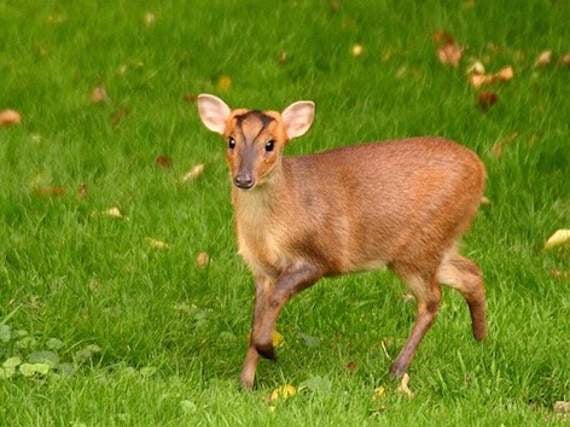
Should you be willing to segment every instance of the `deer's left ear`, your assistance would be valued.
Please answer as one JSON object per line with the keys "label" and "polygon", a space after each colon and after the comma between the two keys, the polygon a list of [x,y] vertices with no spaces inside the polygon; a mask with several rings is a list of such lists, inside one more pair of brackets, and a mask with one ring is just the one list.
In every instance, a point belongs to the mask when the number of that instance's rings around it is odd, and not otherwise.
{"label": "deer's left ear", "polygon": [[213,95],[205,94],[200,94],[197,99],[198,109],[201,120],[208,129],[219,134],[223,134],[225,129],[227,119],[231,112],[231,110],[223,100]]}
{"label": "deer's left ear", "polygon": [[288,106],[281,114],[288,138],[291,139],[304,135],[310,128],[313,122],[315,113],[315,103],[311,101],[298,101]]}

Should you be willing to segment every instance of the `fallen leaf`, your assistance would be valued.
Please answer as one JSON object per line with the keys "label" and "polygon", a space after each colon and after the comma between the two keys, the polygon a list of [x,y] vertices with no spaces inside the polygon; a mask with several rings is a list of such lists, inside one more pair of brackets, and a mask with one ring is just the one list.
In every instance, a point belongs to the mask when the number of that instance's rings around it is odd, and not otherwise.
{"label": "fallen leaf", "polygon": [[480,202],[482,202],[480,203],[484,205],[488,205],[492,202],[489,201],[491,200],[486,197],[487,196],[482,196]]}
{"label": "fallen leaf", "polygon": [[539,54],[536,60],[535,59],[534,67],[543,67],[550,64],[552,60],[552,50],[545,50]]}
{"label": "fallen leaf", "polygon": [[155,24],[156,20],[156,16],[154,13],[150,12],[146,12],[144,16],[144,23],[147,27],[151,27]]}
{"label": "fallen leaf", "polygon": [[81,199],[83,199],[87,197],[88,193],[88,188],[86,184],[85,183],[81,183],[78,188],[77,192],[77,196]]}
{"label": "fallen leaf", "polygon": [[216,86],[217,86],[218,90],[225,92],[229,90],[232,84],[232,80],[229,76],[225,75],[221,75],[218,79]]}
{"label": "fallen leaf", "polygon": [[353,361],[351,361],[347,363],[345,367],[349,372],[353,374],[357,371],[358,367],[357,363]]}
{"label": "fallen leaf", "polygon": [[128,109],[124,108],[119,108],[111,114],[111,123],[113,127],[115,127],[121,123],[123,119],[127,116],[129,112]]}
{"label": "fallen leaf", "polygon": [[146,240],[151,247],[157,249],[168,249],[170,246],[166,242],[152,238],[148,237],[146,237]]}
{"label": "fallen leaf", "polygon": [[382,399],[385,397],[386,391],[384,387],[385,386],[380,386],[376,388],[375,387],[374,392],[372,398],[372,400],[377,401]]}
{"label": "fallen leaf", "polygon": [[282,50],[281,50],[278,55],[278,63],[282,65],[286,63],[287,59],[287,55],[286,51]]}
{"label": "fallen leaf", "polygon": [[506,66],[497,72],[496,75],[499,81],[505,82],[508,81],[512,79],[514,75],[514,71],[512,67],[513,66]]}
{"label": "fallen leaf", "polygon": [[64,196],[66,192],[65,188],[58,186],[43,186],[39,187],[35,187],[33,191],[36,196],[41,197],[62,197]]}
{"label": "fallen leaf", "polygon": [[490,150],[492,155],[496,158],[498,158],[502,155],[504,148],[508,145],[512,143],[516,140],[518,136],[518,132],[514,132],[500,139],[492,146]]}
{"label": "fallen leaf", "polygon": [[570,67],[570,52],[563,55],[560,60],[562,64]]}
{"label": "fallen leaf", "polygon": [[194,93],[186,93],[183,97],[184,101],[185,101],[192,104],[196,102],[198,96]]}
{"label": "fallen leaf", "polygon": [[117,207],[111,207],[103,212],[103,214],[109,217],[118,219],[123,218],[123,216],[119,208]]}
{"label": "fallen leaf", "polygon": [[329,4],[329,5],[331,12],[336,13],[340,10],[341,6],[341,4],[339,0],[331,0]]}
{"label": "fallen leaf", "polygon": [[20,113],[14,110],[10,109],[5,109],[7,110],[0,111],[0,127],[9,127],[15,125],[20,124],[22,120]]}
{"label": "fallen leaf", "polygon": [[168,169],[172,167],[172,159],[168,156],[164,155],[160,155],[155,158],[155,165],[163,169]]}
{"label": "fallen leaf", "polygon": [[466,74],[470,75],[472,74],[476,74],[480,75],[485,74],[485,66],[478,60],[471,63],[466,70]]}
{"label": "fallen leaf", "polygon": [[551,269],[549,273],[552,278],[563,280],[570,280],[570,271],[563,271],[556,269]]}
{"label": "fallen leaf", "polygon": [[210,258],[207,252],[201,252],[197,255],[196,259],[196,263],[199,268],[203,268],[207,266],[209,264],[210,260]]}
{"label": "fallen leaf", "polygon": [[551,236],[550,236],[545,244],[544,249],[550,249],[557,246],[570,243],[570,229],[559,229]]}
{"label": "fallen leaf", "polygon": [[408,374],[404,373],[399,386],[398,385],[397,391],[402,394],[411,399],[415,396],[411,390],[410,390],[408,386],[410,378]]}
{"label": "fallen leaf", "polygon": [[442,30],[437,30],[439,31],[434,32],[432,36],[433,39],[435,43],[439,45],[442,44],[446,44],[454,41],[453,37],[447,32]]}
{"label": "fallen leaf", "polygon": [[286,400],[296,395],[297,394],[297,390],[293,385],[289,384],[284,385],[277,387],[279,388],[274,389],[269,397],[269,402],[274,402],[280,400]]}
{"label": "fallen leaf", "polygon": [[353,45],[351,51],[353,57],[358,57],[362,55],[364,50],[364,48],[362,44],[357,43]]}
{"label": "fallen leaf", "polygon": [[554,403],[553,408],[554,412],[558,413],[562,413],[567,414],[565,413],[570,413],[570,402],[568,401],[558,401]]}
{"label": "fallen leaf", "polygon": [[96,104],[106,102],[109,100],[105,87],[102,85],[96,87],[91,91],[90,98],[92,103]]}
{"label": "fallen leaf", "polygon": [[485,92],[481,92],[478,96],[477,103],[480,108],[484,111],[486,111],[498,101],[498,97],[496,93],[489,91],[483,91]]}
{"label": "fallen leaf", "polygon": [[445,65],[449,65],[453,67],[457,67],[462,57],[463,53],[463,48],[458,45],[453,39],[451,39],[443,45],[439,47],[437,51],[437,55],[441,63]]}
{"label": "fallen leaf", "polygon": [[505,82],[511,80],[514,76],[514,71],[511,65],[503,68],[497,72],[493,74],[486,74],[472,73],[469,77],[470,84],[477,89],[484,85],[493,83],[498,82]]}
{"label": "fallen leaf", "polygon": [[205,166],[204,164],[197,164],[181,178],[183,182],[187,182],[195,179],[199,177],[204,172]]}
{"label": "fallen leaf", "polygon": [[282,346],[284,341],[284,337],[279,332],[274,330],[272,333],[272,344],[274,348],[278,348]]}

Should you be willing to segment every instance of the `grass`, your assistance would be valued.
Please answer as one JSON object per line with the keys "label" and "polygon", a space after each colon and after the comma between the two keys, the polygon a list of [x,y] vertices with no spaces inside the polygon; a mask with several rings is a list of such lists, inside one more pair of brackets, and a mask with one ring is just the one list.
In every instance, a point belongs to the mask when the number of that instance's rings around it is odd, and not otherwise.
{"label": "grass", "polygon": [[[570,291],[568,277],[552,277],[552,271],[569,272],[568,249],[543,251],[543,243],[556,229],[570,227],[570,92],[568,68],[555,63],[541,70],[531,66],[542,49],[553,49],[556,61],[570,46],[570,5],[563,1],[531,0],[514,4],[489,0],[457,2],[344,1],[336,13],[327,1],[255,1],[151,2],[144,7],[137,2],[46,1],[42,2],[0,0],[0,107],[20,110],[24,124],[0,131],[0,330],[0,361],[18,354],[24,361],[37,351],[48,350],[50,337],[64,342],[57,352],[62,362],[76,361],[75,373],[0,379],[0,424],[9,425],[506,425],[535,425],[565,423],[552,409],[554,401],[570,399]],[[465,252],[480,263],[486,279],[490,336],[482,346],[471,339],[467,309],[459,296],[446,289],[438,320],[424,341],[410,371],[414,400],[400,396],[386,374],[392,357],[396,355],[411,326],[415,308],[402,300],[403,288],[389,273],[370,273],[326,280],[291,301],[278,322],[285,340],[277,363],[261,362],[255,392],[240,392],[237,380],[245,351],[253,289],[250,274],[236,255],[222,142],[200,125],[194,106],[182,96],[204,92],[220,94],[230,105],[279,109],[300,98],[317,101],[317,121],[309,135],[291,144],[287,153],[308,153],[362,141],[419,135],[442,135],[461,142],[478,152],[488,167],[488,199],[465,242]],[[483,59],[489,72],[510,64],[516,72],[513,81],[492,87],[500,99],[487,113],[476,107],[476,92],[466,83],[465,70],[470,57]],[[467,49],[458,70],[439,64],[430,35],[439,28],[449,30]],[[298,386],[309,379],[309,386],[271,409],[266,399],[274,388],[287,383]],[[103,83],[111,99],[96,106],[89,102],[89,91]],[[197,163],[205,163],[205,174],[191,183],[181,184],[183,174]],[[158,154],[173,158],[173,168],[164,171],[153,163]],[[197,268],[194,258],[203,250],[212,257],[208,268]],[[38,196],[38,189],[65,188],[63,197]],[[91,343],[101,348],[80,364],[81,350]],[[497,159],[492,146],[517,133]],[[116,220],[100,213],[117,206],[126,218]],[[147,237],[168,242],[167,251],[150,247]],[[384,399],[372,401],[373,390],[382,384],[387,391]],[[353,43],[362,43],[365,52],[357,59],[350,54]],[[143,22],[146,11],[154,12],[156,20],[150,27]],[[76,196],[81,183],[87,187],[87,197]],[[224,75],[232,80],[228,88],[219,86]],[[286,62],[278,62],[279,52],[286,51]]]}

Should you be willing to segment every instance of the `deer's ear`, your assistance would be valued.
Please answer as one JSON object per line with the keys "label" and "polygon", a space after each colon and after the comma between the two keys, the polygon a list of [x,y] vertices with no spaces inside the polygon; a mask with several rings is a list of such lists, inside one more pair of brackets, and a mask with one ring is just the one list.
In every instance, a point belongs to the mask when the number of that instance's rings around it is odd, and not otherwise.
{"label": "deer's ear", "polygon": [[219,134],[223,134],[225,129],[226,121],[231,112],[231,110],[223,100],[213,95],[207,94],[200,94],[197,99],[198,111],[202,122],[208,129]]}
{"label": "deer's ear", "polygon": [[310,128],[313,122],[315,113],[315,103],[311,101],[298,101],[288,106],[281,114],[288,138],[291,139],[304,135]]}

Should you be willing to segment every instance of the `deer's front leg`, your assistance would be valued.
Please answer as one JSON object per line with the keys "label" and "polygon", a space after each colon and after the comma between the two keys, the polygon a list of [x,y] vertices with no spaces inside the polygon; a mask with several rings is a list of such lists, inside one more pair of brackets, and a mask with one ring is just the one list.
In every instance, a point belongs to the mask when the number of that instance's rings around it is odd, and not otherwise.
{"label": "deer's front leg", "polygon": [[259,323],[256,318],[256,320],[252,338],[253,344],[259,355],[269,359],[274,359],[275,355],[272,340],[272,336],[280,311],[288,300],[293,296],[313,284],[321,278],[323,274],[321,269],[312,265],[303,263],[294,265],[285,270],[278,279],[269,296],[267,301],[267,305],[261,314]]}
{"label": "deer's front leg", "polygon": [[255,300],[252,318],[252,325],[248,347],[240,378],[240,381],[243,388],[248,390],[253,387],[256,370],[260,355],[259,354],[253,343],[253,339],[254,333],[262,319],[262,314],[267,304],[273,285],[270,279],[265,277],[256,277],[255,292]]}

